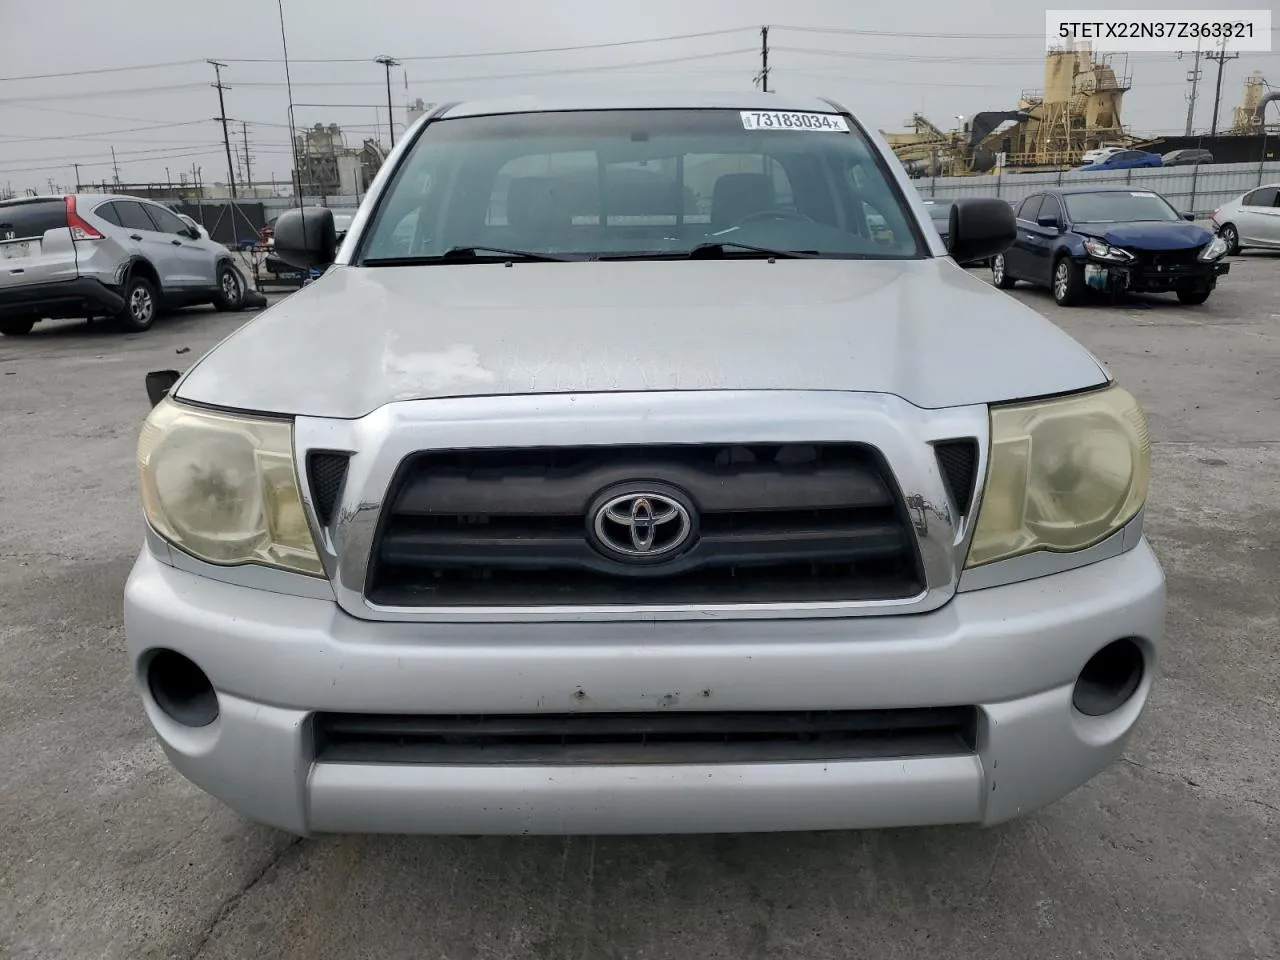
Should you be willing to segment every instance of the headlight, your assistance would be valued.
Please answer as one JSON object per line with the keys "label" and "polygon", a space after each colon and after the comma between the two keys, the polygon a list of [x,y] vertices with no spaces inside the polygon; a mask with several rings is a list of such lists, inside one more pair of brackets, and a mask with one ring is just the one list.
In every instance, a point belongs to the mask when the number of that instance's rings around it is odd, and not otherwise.
{"label": "headlight", "polygon": [[1135,399],[1124,389],[1114,386],[1096,392],[1040,402],[991,407],[991,447],[986,482],[966,565],[972,567],[1036,551],[1071,552],[1097,544],[1131,520],[1145,504],[1150,470],[1150,441],[1145,415]]}
{"label": "headlight", "polygon": [[209,563],[228,565],[257,563],[311,575],[324,574],[302,504],[293,457],[292,426],[289,421],[242,417],[200,411],[166,399],[154,407],[144,424],[137,447],[144,513],[155,530],[178,548]]}
{"label": "headlight", "polygon": [[1133,255],[1126,250],[1112,246],[1100,240],[1089,238],[1084,241],[1085,250],[1089,255],[1099,259],[1118,261],[1133,260]]}
{"label": "headlight", "polygon": [[1227,252],[1228,248],[1226,242],[1219,237],[1215,237],[1199,255],[1199,259],[1203,261],[1210,261],[1215,260],[1223,256]]}

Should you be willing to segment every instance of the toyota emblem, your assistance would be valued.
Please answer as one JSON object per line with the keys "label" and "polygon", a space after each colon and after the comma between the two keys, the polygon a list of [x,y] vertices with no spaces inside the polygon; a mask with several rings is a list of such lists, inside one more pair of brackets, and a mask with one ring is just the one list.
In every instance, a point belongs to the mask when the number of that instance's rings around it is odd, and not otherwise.
{"label": "toyota emblem", "polygon": [[590,528],[598,549],[613,558],[634,562],[651,561],[670,556],[688,544],[695,530],[692,509],[676,495],[649,489],[635,489],[623,492],[615,489],[614,494],[598,499],[590,514]]}

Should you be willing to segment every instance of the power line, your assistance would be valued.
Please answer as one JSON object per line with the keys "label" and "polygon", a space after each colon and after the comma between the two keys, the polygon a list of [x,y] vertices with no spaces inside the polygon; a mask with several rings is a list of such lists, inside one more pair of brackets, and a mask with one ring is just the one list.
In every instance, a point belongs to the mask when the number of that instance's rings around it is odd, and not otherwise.
{"label": "power line", "polygon": [[[434,83],[439,84],[527,78],[544,76],[604,72],[626,71],[636,67],[663,65],[745,54],[754,54],[757,48],[745,47],[728,50],[641,61],[578,67],[551,68],[502,74],[490,74],[455,77],[437,76],[415,80],[416,84]],[[332,81],[310,83],[297,83],[293,86],[305,87],[309,86],[340,87],[374,85],[383,86],[379,81],[357,81],[348,83]],[[286,85],[278,81],[251,81],[237,84],[243,87],[280,87]]]}
{"label": "power line", "polygon": [[[1010,90],[1010,83],[966,83],[947,81],[944,85],[934,81],[909,81],[895,78],[893,82],[894,86],[917,86],[937,89],[941,86],[948,88],[995,89]],[[798,75],[828,78],[850,83],[867,84],[883,83],[883,78],[855,77],[829,71],[793,68],[787,67],[783,71],[787,76]],[[1183,87],[1181,80],[1176,82],[1143,83],[1143,89],[1158,87]],[[773,66],[771,73],[779,69]]]}
{"label": "power line", "polygon": [[[949,32],[928,32],[882,31],[824,26],[779,25],[773,25],[773,30],[787,30],[807,33],[852,35],[886,38],[940,39],[952,40],[971,39],[978,40],[1017,40],[1042,39],[1043,33],[983,33],[973,34]],[[1270,32],[1280,32],[1280,27],[1272,27]]]}
{"label": "power line", "polygon": [[[403,61],[439,61],[568,52],[572,51],[604,49],[696,39],[708,37],[729,35],[744,32],[754,32],[757,28],[753,26],[737,27],[666,36],[607,42],[511,50],[408,56],[397,58]],[[351,58],[336,58],[290,59],[290,63],[367,63],[370,58],[366,57]],[[224,58],[225,63],[280,63],[281,58]]]}
{"label": "power line", "polygon": [[32,142],[52,140],[91,140],[98,137],[114,134],[129,133],[194,125],[209,122],[204,120],[195,120],[167,123],[154,124],[147,126],[100,131],[83,134],[61,134],[54,136],[40,137],[0,134],[0,139],[11,141],[21,141]]}
{"label": "power line", "polygon": [[[885,52],[852,51],[820,48],[781,46],[774,46],[772,50],[851,59],[947,63],[979,66],[1000,65],[1019,65],[1044,64],[1044,57],[964,56],[946,55],[942,56]],[[1172,54],[1154,56],[1152,60],[1173,60]],[[1138,59],[1135,55],[1130,54],[1130,59]]]}
{"label": "power line", "polygon": [[[78,111],[52,107],[34,106],[16,102],[4,103],[4,106],[36,112],[85,117],[126,122],[147,123],[155,122],[155,118],[124,117],[116,115],[111,115],[94,112]],[[176,123],[180,121],[172,121]]]}
{"label": "power line", "polygon": [[1022,40],[1043,38],[1043,34],[1017,34],[983,33],[977,34],[932,32],[883,31],[833,27],[816,27],[778,24],[773,26],[775,30],[807,33],[851,35],[881,38],[937,39],[956,40],[966,39],[983,40]]}
{"label": "power line", "polygon": [[7,77],[0,77],[0,82],[36,80],[93,75],[144,70],[169,68],[181,66],[199,65],[202,61],[196,60],[188,60],[130,66],[92,69],[36,75],[31,75]]}
{"label": "power line", "polygon": [[[120,156],[129,156],[144,160],[149,155],[187,149],[189,147],[204,147],[211,152],[216,151],[216,147],[221,145],[220,141],[209,141],[205,143],[195,143],[164,147],[160,147],[138,150],[130,150],[118,151]],[[15,163],[32,163],[49,162],[61,160],[64,166],[72,161],[89,162],[83,158],[103,157],[110,151],[101,151],[94,153],[67,156],[66,154],[53,156],[17,158],[4,161],[4,165]]]}
{"label": "power line", "polygon": [[[214,150],[170,154],[144,158],[136,158],[132,161],[121,161],[124,162],[149,161],[160,161],[177,159],[206,157],[216,154],[216,144]],[[52,170],[63,170],[72,165],[71,161],[65,159],[63,162],[51,165],[34,167],[0,169],[0,174],[6,174],[40,172]],[[111,159],[101,161],[78,161],[79,165],[85,167],[112,167],[116,165]]]}
{"label": "power line", "polygon": [[178,90],[203,88],[204,84],[199,82],[183,84],[122,89],[81,91],[77,93],[45,94],[37,96],[19,97],[0,99],[0,104],[9,105],[19,105],[23,103],[64,100],[77,100],[100,97],[137,96],[156,94],[166,94]]}

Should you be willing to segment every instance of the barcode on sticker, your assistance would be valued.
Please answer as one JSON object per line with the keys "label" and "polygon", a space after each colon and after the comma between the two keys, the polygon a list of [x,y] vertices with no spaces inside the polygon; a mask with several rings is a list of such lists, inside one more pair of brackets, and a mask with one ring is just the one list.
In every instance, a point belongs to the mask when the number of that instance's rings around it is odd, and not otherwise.
{"label": "barcode on sticker", "polygon": [[848,132],[848,126],[843,116],[837,114],[773,111],[740,111],[744,129],[755,130],[810,131],[829,132]]}

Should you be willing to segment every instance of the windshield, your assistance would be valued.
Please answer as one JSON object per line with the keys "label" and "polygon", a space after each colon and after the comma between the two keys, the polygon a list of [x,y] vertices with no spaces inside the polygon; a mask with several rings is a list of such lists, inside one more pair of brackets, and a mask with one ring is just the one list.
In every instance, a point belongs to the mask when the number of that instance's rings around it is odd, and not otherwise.
{"label": "windshield", "polygon": [[1108,191],[1095,193],[1066,194],[1064,198],[1069,218],[1073,223],[1093,223],[1151,221],[1179,221],[1182,217],[1161,197],[1155,193],[1139,191]]}
{"label": "windshield", "polygon": [[361,246],[361,261],[440,257],[456,249],[520,251],[557,258],[685,256],[702,244],[724,244],[728,255],[754,255],[733,244],[826,257],[915,259],[924,251],[901,193],[862,132],[838,114],[753,112],[709,109],[551,112],[448,119],[427,125],[390,183]]}

